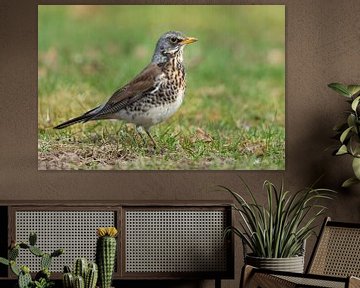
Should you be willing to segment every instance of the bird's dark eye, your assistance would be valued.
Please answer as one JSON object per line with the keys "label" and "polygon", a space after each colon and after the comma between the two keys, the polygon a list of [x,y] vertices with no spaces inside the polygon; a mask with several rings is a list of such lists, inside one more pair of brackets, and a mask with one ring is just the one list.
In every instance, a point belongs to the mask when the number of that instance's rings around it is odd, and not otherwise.
{"label": "bird's dark eye", "polygon": [[176,42],[177,44],[178,40],[176,37],[171,37],[170,40],[170,42],[175,44]]}

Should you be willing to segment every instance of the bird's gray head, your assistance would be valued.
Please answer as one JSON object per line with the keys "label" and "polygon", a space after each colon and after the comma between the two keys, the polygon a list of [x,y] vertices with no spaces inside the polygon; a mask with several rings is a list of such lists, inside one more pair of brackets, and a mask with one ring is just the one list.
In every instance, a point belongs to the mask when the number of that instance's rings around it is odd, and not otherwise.
{"label": "bird's gray head", "polygon": [[155,51],[152,60],[153,63],[161,63],[165,62],[170,58],[177,56],[180,56],[178,60],[182,61],[182,52],[185,45],[195,42],[198,39],[191,37],[186,37],[183,33],[176,31],[169,31],[161,36],[156,45]]}

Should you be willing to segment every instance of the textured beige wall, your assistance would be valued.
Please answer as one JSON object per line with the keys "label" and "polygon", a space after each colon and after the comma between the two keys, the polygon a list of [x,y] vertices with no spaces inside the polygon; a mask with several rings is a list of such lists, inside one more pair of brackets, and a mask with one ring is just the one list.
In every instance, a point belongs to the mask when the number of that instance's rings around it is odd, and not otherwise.
{"label": "textured beige wall", "polygon": [[[326,84],[336,81],[350,83],[360,83],[360,22],[357,20],[360,14],[360,2],[356,0],[247,1],[226,3],[247,3],[286,4],[286,139],[286,171],[220,171],[216,172],[196,171],[157,172],[85,171],[80,172],[62,171],[37,171],[37,2],[23,1],[22,5],[10,4],[18,1],[6,1],[0,0],[0,95],[1,99],[0,112],[0,200],[115,200],[218,200],[227,196],[208,188],[215,184],[222,184],[235,188],[240,184],[237,175],[241,175],[257,191],[257,196],[265,200],[261,187],[264,180],[269,179],[278,184],[284,177],[287,188],[294,190],[310,184],[322,174],[321,186],[339,190],[338,199],[331,204],[328,214],[337,220],[360,222],[360,190],[359,186],[346,191],[339,189],[341,182],[352,172],[349,159],[332,157],[325,149],[332,144],[332,127],[341,119],[346,106],[342,98],[329,90]],[[239,273],[235,281],[224,281],[225,287],[238,287]],[[236,270],[241,270],[241,254],[237,252]],[[212,287],[214,282],[206,281],[201,287]],[[43,5],[51,2],[58,3],[62,1],[43,1]],[[61,3],[74,3],[74,1],[64,1]],[[202,2],[195,3],[215,3],[214,1]],[[189,287],[188,283],[179,286]],[[310,241],[308,250],[312,250]]]}

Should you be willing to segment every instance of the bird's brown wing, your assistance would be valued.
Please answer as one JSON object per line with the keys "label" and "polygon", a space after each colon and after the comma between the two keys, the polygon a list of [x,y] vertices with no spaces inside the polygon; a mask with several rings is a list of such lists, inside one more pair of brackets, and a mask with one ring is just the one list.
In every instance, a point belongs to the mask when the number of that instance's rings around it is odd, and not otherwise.
{"label": "bird's brown wing", "polygon": [[106,118],[106,116],[115,113],[144,96],[145,92],[150,92],[157,88],[159,76],[163,73],[160,65],[154,64],[150,64],[130,82],[118,90],[114,92],[108,101],[96,114],[92,119],[97,119]]}

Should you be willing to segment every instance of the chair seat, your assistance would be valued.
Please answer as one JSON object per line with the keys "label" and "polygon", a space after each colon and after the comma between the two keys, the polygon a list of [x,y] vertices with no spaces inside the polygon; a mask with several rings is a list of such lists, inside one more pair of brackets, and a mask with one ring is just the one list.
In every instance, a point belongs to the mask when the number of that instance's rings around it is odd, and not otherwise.
{"label": "chair seat", "polygon": [[346,286],[346,278],[340,279],[339,280],[335,279],[326,279],[314,278],[316,277],[311,278],[307,277],[310,275],[305,275],[304,278],[300,277],[292,276],[282,276],[278,275],[277,277],[293,283],[297,285],[294,287],[302,287],[304,286],[309,287],[307,286],[316,287],[339,288],[345,288]]}
{"label": "chair seat", "polygon": [[245,277],[244,282],[242,287],[251,288],[272,288],[276,287],[289,288],[305,288],[312,287],[333,288],[337,288],[360,287],[360,279],[356,277],[339,277],[329,276],[310,274],[304,274],[288,272],[274,271],[263,269],[256,268],[249,265],[245,265],[243,272]]}

